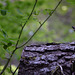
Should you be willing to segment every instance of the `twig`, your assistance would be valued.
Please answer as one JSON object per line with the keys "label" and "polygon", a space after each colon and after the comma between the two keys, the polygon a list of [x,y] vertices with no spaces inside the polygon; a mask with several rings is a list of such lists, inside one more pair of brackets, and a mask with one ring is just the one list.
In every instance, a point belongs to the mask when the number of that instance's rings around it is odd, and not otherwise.
{"label": "twig", "polygon": [[16,50],[16,48],[15,48],[12,53],[10,57],[4,67],[0,74],[1,75],[2,75],[5,70],[7,67],[11,59],[11,58]]}
{"label": "twig", "polygon": [[[35,32],[27,41],[27,42],[22,45],[18,47],[17,48],[17,49],[22,47],[28,43],[33,37],[42,26],[52,15],[57,8],[59,6],[62,1],[63,0],[60,0],[56,7],[55,8],[52,12],[51,15],[49,15],[43,23],[39,22],[40,26],[39,27]],[[14,72],[14,75],[17,70],[19,66],[19,64]]]}
{"label": "twig", "polygon": [[23,30],[25,26],[30,18],[34,10],[37,3],[37,0],[35,0],[35,3],[31,12],[27,20],[24,25],[23,25],[18,38],[15,48],[12,52],[10,57],[4,67],[0,74],[1,75],[2,75],[5,70],[7,67],[13,55],[18,48],[17,47],[18,44]]}
{"label": "twig", "polygon": [[25,43],[18,47],[16,48],[20,48],[27,44],[34,36],[37,32],[42,26],[52,15],[55,11],[62,1],[63,0],[60,0],[56,7],[55,8],[49,16],[45,19],[43,23],[41,23],[41,25],[39,27],[34,33]]}
{"label": "twig", "polygon": [[13,73],[12,68],[10,63],[10,71],[12,74],[13,75]]}
{"label": "twig", "polygon": [[1,75],[2,75],[8,65],[8,64],[10,61],[13,55],[17,49],[22,47],[28,43],[33,37],[42,26],[52,15],[57,8],[60,4],[62,1],[63,0],[60,0],[56,7],[55,8],[52,12],[51,15],[49,15],[46,19],[39,27],[35,32],[27,41],[27,42],[22,45],[18,47],[17,46],[21,36],[22,32],[24,28],[31,16],[33,12],[37,2],[37,0],[36,1],[35,3],[32,11],[24,25],[23,25],[20,33],[15,47],[16,47],[12,52],[11,56],[10,57],[4,67],[0,74]]}
{"label": "twig", "polygon": [[13,75],[14,75],[19,67],[19,64],[17,67],[14,72],[13,70],[12,72],[12,68],[10,63],[10,71],[12,74]]}
{"label": "twig", "polygon": [[35,8],[37,1],[38,0],[35,0],[35,3],[33,8],[29,16],[24,25],[23,25],[20,33],[17,41],[16,46],[16,48],[18,44],[21,36],[22,34],[22,32],[24,28],[31,16]]}
{"label": "twig", "polygon": [[14,75],[19,67],[20,64],[19,64],[13,73],[13,75]]}

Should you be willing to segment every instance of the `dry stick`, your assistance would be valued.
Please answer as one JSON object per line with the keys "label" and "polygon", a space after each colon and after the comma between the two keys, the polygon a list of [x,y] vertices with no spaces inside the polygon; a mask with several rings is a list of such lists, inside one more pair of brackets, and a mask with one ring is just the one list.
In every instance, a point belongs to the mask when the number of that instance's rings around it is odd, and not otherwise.
{"label": "dry stick", "polygon": [[[16,48],[20,48],[27,44],[33,37],[42,26],[52,15],[55,11],[62,1],[63,0],[60,0],[56,7],[55,8],[52,12],[51,15],[49,15],[41,25],[41,22],[39,27],[35,32],[27,41],[27,42],[22,45]],[[19,66],[19,64],[14,72],[14,75],[17,70]]]}
{"label": "dry stick", "polygon": [[18,47],[16,48],[20,48],[27,44],[33,37],[42,26],[52,15],[55,11],[62,1],[63,0],[60,0],[56,7],[55,8],[52,12],[44,21],[34,33],[25,43]]}
{"label": "dry stick", "polygon": [[34,10],[37,3],[37,0],[35,0],[35,3],[31,12],[27,20],[24,25],[23,25],[20,33],[16,44],[15,48],[12,52],[10,57],[4,67],[0,74],[1,75],[2,75],[5,70],[7,67],[13,55],[18,48],[17,47],[19,41],[23,30],[25,26],[30,18]]}

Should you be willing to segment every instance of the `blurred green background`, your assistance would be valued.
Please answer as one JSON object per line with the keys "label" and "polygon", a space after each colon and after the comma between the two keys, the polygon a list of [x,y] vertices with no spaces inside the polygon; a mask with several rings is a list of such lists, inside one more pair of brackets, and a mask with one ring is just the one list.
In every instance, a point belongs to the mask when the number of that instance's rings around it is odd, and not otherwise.
{"label": "blurred green background", "polygon": [[[32,9],[35,2],[35,0],[0,0],[0,65],[6,64],[4,62],[6,61],[5,57],[9,57],[11,52],[14,48],[19,35],[21,29],[23,24],[24,24],[28,17],[31,12]],[[33,44],[45,43],[58,42],[62,43],[63,42],[70,42],[75,41],[75,33],[71,27],[75,25],[75,3],[69,2],[68,2],[65,0],[63,0],[63,2],[61,4],[55,12],[51,17],[42,27],[32,39],[28,44],[28,45]],[[49,11],[52,11],[55,7],[59,1],[60,0],[38,0],[38,2],[33,14],[25,27],[22,34],[19,44],[20,45],[28,40],[28,38],[30,38],[38,27],[40,26],[39,22],[41,22],[41,23],[48,17],[49,13]],[[22,48],[18,50],[17,50],[12,59],[11,64],[17,65],[20,62],[18,62],[20,59],[22,50],[24,49]]]}

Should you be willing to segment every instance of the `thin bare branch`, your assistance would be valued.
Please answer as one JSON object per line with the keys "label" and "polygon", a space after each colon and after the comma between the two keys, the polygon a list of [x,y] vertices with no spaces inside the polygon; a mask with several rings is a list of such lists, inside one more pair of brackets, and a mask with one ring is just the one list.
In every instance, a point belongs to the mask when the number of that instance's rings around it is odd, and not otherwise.
{"label": "thin bare branch", "polygon": [[14,75],[19,67],[19,64],[13,73],[13,75]]}
{"label": "thin bare branch", "polygon": [[13,73],[12,68],[10,63],[10,71],[12,74],[13,75]]}
{"label": "thin bare branch", "polygon": [[[24,28],[31,16],[33,12],[37,2],[37,0],[34,1],[36,1],[34,5],[33,9],[27,20],[23,26],[20,33],[15,47],[16,47],[12,52],[10,57],[4,67],[0,74],[1,75],[2,75],[5,70],[7,67],[13,55],[17,49],[22,47],[28,43],[33,37],[42,26],[46,21],[50,18],[57,8],[62,1],[62,0],[59,1],[59,2],[51,14],[51,15],[49,15],[46,19],[39,27],[35,32],[27,41],[27,42],[22,45],[18,47],[17,46],[19,42],[22,32]],[[16,70],[17,70],[17,69],[16,68]]]}
{"label": "thin bare branch", "polygon": [[1,75],[2,75],[5,70],[7,67],[13,55],[18,48],[17,47],[18,44],[23,30],[25,26],[30,18],[34,10],[37,3],[37,0],[35,0],[35,3],[31,12],[27,20],[24,25],[23,25],[18,38],[15,48],[12,52],[10,57],[7,61],[7,62],[4,67],[0,74]]}
{"label": "thin bare branch", "polygon": [[20,48],[26,45],[34,36],[37,32],[44,24],[52,15],[55,11],[62,1],[63,0],[60,0],[56,7],[55,8],[49,16],[45,19],[43,23],[41,23],[41,25],[39,27],[34,33],[25,43],[18,47],[16,48]]}
{"label": "thin bare branch", "polygon": [[16,45],[16,48],[18,44],[21,36],[22,34],[22,32],[25,26],[29,20],[34,10],[37,3],[37,0],[35,0],[35,3],[31,12],[28,18],[22,27],[22,28],[19,35]]}
{"label": "thin bare branch", "polygon": [[[48,16],[43,23],[39,22],[40,26],[39,27],[35,32],[27,41],[27,42],[22,45],[18,47],[17,48],[17,49],[22,47],[28,43],[33,37],[42,26],[52,15],[55,11],[62,1],[63,0],[60,0],[56,7],[55,8],[52,12],[51,15]],[[19,64],[14,72],[14,75],[17,70],[19,66]]]}

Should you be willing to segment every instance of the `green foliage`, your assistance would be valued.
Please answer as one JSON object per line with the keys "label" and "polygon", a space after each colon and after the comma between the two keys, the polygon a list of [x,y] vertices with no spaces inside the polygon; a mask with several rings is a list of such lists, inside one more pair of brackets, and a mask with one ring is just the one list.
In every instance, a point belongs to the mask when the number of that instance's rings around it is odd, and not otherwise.
{"label": "green foliage", "polygon": [[[34,4],[35,0],[14,0],[13,2],[10,0],[0,0],[0,58],[4,59],[5,58],[7,53],[10,54],[13,49],[14,49],[16,42],[18,38],[18,36],[22,27],[26,21],[29,15],[30,14]],[[74,41],[75,37],[75,33],[72,31],[71,26],[75,24],[75,19],[74,21],[75,14],[75,10],[72,10],[73,13],[69,14],[69,17],[68,19],[67,16],[66,16],[69,10],[74,9],[73,3],[74,5],[75,3],[75,1],[73,0],[67,0],[63,2],[59,7],[51,19],[46,22],[43,26],[33,38],[30,42],[29,44],[33,43],[37,43],[42,42],[42,43],[51,42],[67,42]],[[23,44],[22,43],[27,41],[33,34],[40,25],[47,17],[47,16],[51,14],[51,13],[54,9],[54,8],[58,2],[59,0],[55,1],[57,0],[38,0],[38,2],[35,10],[34,11],[32,16],[27,24],[24,29],[20,40],[19,45]],[[14,56],[15,58],[20,59],[21,53],[23,49],[22,48],[17,51],[16,52]],[[10,74],[9,70],[5,70],[7,71],[7,74],[5,75],[10,75]],[[71,21],[71,24],[65,22],[68,22],[70,17]],[[65,16],[66,18],[66,19],[64,18]],[[72,4],[67,4],[70,3]]]}
{"label": "green foliage", "polygon": [[1,15],[5,16],[7,11],[5,10],[0,10],[1,11]]}
{"label": "green foliage", "polygon": [[34,14],[35,15],[39,15],[40,11],[34,11],[33,15]]}
{"label": "green foliage", "polygon": [[[8,67],[4,73],[1,75],[12,75],[11,71],[10,73],[10,68]],[[12,73],[16,68],[16,66],[15,65],[11,65],[12,69]],[[4,66],[2,66],[4,65],[0,66],[0,72],[2,70]],[[18,69],[16,73],[15,75],[17,75],[18,71]]]}
{"label": "green foliage", "polygon": [[[13,46],[14,46],[17,40],[19,33],[21,29],[21,26],[24,24],[28,17],[31,11],[34,4],[34,0],[31,1],[29,0],[26,1],[22,0],[17,1],[17,0],[13,2],[12,2],[9,0],[4,1],[2,0],[2,2],[0,4],[1,9],[0,12],[1,10],[0,21],[0,45],[3,49],[7,50],[5,49],[14,49],[10,47]],[[40,0],[39,0],[36,8],[30,20],[29,21],[29,22],[23,31],[23,33],[19,44],[23,43],[23,41],[26,41],[35,31],[39,26],[39,23],[37,23],[41,21],[41,23],[43,22],[46,17],[43,19],[38,18],[39,16],[41,17],[45,15],[47,16],[48,14],[50,15],[53,10],[53,9],[57,3],[57,1],[53,0],[42,0],[44,1]],[[51,23],[49,27],[47,22],[42,28],[43,29],[40,29],[37,35],[33,37],[35,38],[31,41],[35,41],[36,43],[36,40],[42,42],[48,42],[46,41],[52,42],[56,37],[57,39],[59,35],[60,37],[60,33],[59,34],[55,34],[55,33],[56,31],[58,32],[59,32],[57,28],[60,26],[59,23],[58,23],[58,27],[56,25],[51,25]],[[64,12],[65,12],[65,11],[61,10],[63,11],[59,11],[60,9],[58,9],[59,13]],[[47,29],[50,27],[51,29],[53,26],[54,30],[52,30]],[[63,28],[63,24],[62,23],[61,28]],[[6,3],[4,6],[3,3]],[[73,3],[73,0],[69,0],[72,1]],[[69,11],[67,10],[66,10],[66,12]],[[54,23],[56,24],[55,20]],[[55,28],[57,30],[55,31]],[[32,33],[32,34],[29,33],[33,32]],[[66,28],[68,27],[67,25]],[[44,33],[42,32],[45,31]],[[54,33],[51,32],[53,31]],[[47,38],[46,35],[48,36]],[[39,39],[36,38],[38,37]],[[42,40],[40,39],[43,38]],[[63,13],[65,14],[67,13],[65,13]],[[59,21],[58,19],[57,23],[58,21]],[[61,32],[63,31],[59,31]],[[66,30],[65,32],[67,32]],[[46,38],[45,40],[45,36]]]}
{"label": "green foliage", "polygon": [[75,4],[75,0],[67,0],[67,2],[74,4]]}
{"label": "green foliage", "polygon": [[53,10],[49,9],[45,9],[43,12],[46,16],[48,13],[50,16]]}

